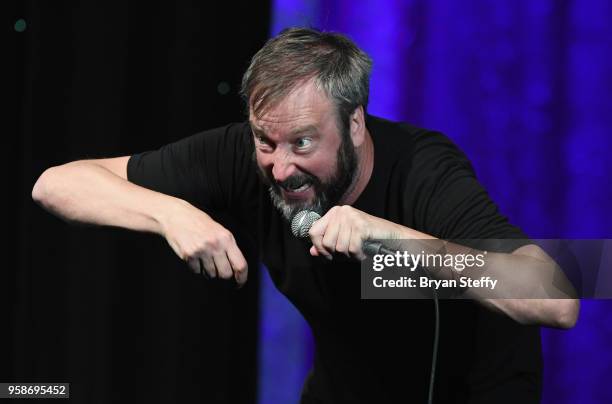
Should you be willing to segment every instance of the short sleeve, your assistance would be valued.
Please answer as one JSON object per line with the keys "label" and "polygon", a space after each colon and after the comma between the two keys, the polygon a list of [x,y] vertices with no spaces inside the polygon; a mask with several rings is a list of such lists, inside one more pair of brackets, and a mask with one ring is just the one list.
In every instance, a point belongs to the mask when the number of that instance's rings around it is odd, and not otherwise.
{"label": "short sleeve", "polygon": [[408,191],[414,196],[415,216],[422,218],[422,226],[427,233],[443,239],[451,240],[464,239],[506,239],[500,249],[509,252],[528,243],[528,237],[517,227],[509,223],[508,219],[500,213],[497,206],[477,179],[471,164],[465,155],[452,141],[442,134],[434,132],[425,132],[418,135],[415,142],[415,151],[411,171],[411,183],[415,184]]}
{"label": "short sleeve", "polygon": [[156,150],[133,155],[128,161],[127,174],[129,181],[147,188],[183,199],[203,208],[219,211],[231,210],[248,197],[248,192],[255,191],[257,178],[254,163],[252,159],[253,146],[248,123],[237,123],[199,133],[164,146]]}

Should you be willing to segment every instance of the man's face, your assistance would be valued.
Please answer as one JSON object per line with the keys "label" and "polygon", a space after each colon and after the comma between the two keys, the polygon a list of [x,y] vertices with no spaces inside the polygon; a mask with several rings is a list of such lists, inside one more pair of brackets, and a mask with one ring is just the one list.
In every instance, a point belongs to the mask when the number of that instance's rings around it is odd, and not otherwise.
{"label": "man's face", "polygon": [[258,118],[250,113],[250,121],[254,136],[256,161],[262,178],[269,186],[270,195],[274,204],[288,221],[294,214],[303,209],[313,210],[322,215],[330,208],[338,203],[353,181],[356,170],[357,157],[348,133],[343,135],[339,128],[335,107],[325,94],[309,81],[299,87],[285,98],[278,106],[271,108],[262,116]]}

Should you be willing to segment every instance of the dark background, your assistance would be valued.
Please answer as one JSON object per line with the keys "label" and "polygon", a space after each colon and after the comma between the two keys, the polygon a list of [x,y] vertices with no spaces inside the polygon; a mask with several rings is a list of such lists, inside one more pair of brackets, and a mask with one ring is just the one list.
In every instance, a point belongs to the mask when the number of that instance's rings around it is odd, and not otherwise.
{"label": "dark background", "polygon": [[[160,238],[114,230],[76,228],[61,222],[30,202],[31,186],[45,167],[79,158],[124,155],[156,147],[199,130],[242,118],[237,89],[241,73],[266,36],[288,26],[310,25],[347,34],[374,59],[369,112],[444,132],[467,153],[481,181],[503,213],[533,238],[611,238],[612,115],[610,109],[612,82],[612,3],[607,0],[474,0],[469,2],[452,0],[279,0],[251,3],[136,5],[111,5],[98,1],[0,1],[0,16],[9,46],[2,59],[4,107],[2,133],[5,222],[0,297],[1,320],[0,381],[70,381],[79,402],[106,402],[120,398],[167,402],[214,401],[253,401],[256,393],[260,403],[295,402],[312,360],[312,339],[302,317],[273,287],[264,270],[260,279],[252,263],[249,289],[236,292],[228,285],[210,285],[189,273]],[[542,328],[544,367],[543,403],[612,403],[612,390],[608,381],[612,368],[612,301],[583,300],[577,327],[567,331]],[[26,18],[27,28],[22,34],[13,29],[18,18]],[[257,306],[261,307],[259,335],[255,332]],[[259,357],[255,392],[255,355]]]}
{"label": "dark background", "polygon": [[[10,136],[5,136],[5,172],[8,185],[8,267],[3,272],[6,300],[3,333],[9,339],[0,352],[1,382],[70,382],[72,402],[134,401],[139,402],[254,402],[256,395],[257,297],[258,275],[255,261],[250,261],[250,281],[239,292],[229,282],[209,282],[191,273],[160,237],[118,230],[69,226],[32,203],[30,192],[38,176],[48,167],[79,159],[127,155],[155,148],[201,130],[244,119],[242,103],[237,95],[241,77],[252,55],[262,46],[268,34],[269,10],[268,2],[243,2],[238,11],[234,2],[164,2],[163,6],[148,3],[92,1],[81,2],[49,1],[3,2],[2,12],[13,55],[5,60],[15,67],[5,87],[14,90],[9,117]],[[18,33],[13,24],[22,17],[28,28]]]}

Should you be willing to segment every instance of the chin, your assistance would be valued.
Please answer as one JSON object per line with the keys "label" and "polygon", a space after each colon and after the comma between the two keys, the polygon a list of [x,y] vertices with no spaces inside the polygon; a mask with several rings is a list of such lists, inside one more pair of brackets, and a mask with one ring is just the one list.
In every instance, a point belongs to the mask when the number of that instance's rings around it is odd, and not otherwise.
{"label": "chin", "polygon": [[287,199],[277,194],[271,187],[269,191],[272,202],[286,220],[290,222],[295,214],[303,210],[311,210],[323,215],[321,200],[313,196],[306,199]]}

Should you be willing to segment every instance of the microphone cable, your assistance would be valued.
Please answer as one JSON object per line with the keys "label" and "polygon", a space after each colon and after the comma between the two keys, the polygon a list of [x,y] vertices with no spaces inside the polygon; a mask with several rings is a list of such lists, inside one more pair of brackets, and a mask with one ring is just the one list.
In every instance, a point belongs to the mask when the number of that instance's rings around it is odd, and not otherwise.
{"label": "microphone cable", "polygon": [[428,396],[428,404],[433,404],[433,394],[434,388],[437,357],[439,341],[440,319],[438,297],[436,289],[432,287],[433,296],[434,304],[435,318],[434,335],[434,339],[432,353],[432,358],[430,378]]}
{"label": "microphone cable", "polygon": [[[438,295],[435,287],[431,287],[433,296],[435,317],[434,328],[434,336],[428,395],[427,404],[433,404],[433,397],[438,349],[440,328],[440,319]],[[299,238],[308,238],[308,233],[314,222],[322,216],[313,211],[304,210],[297,213],[293,218],[291,222],[291,230],[294,235]],[[365,254],[371,257],[378,254],[390,255],[394,255],[394,251],[383,246],[382,243],[366,240],[363,244],[362,248]],[[429,274],[423,269],[422,270],[429,279]]]}
{"label": "microphone cable", "polygon": [[[431,289],[434,303],[434,335],[430,375],[427,404],[433,404],[433,396],[435,381],[435,377],[439,342],[440,324],[439,299],[436,289],[432,285]],[[368,241],[366,240],[363,244],[363,251],[370,257],[378,254],[389,255],[395,255],[394,251],[386,247],[380,242]],[[424,268],[420,268],[427,277],[427,278],[431,278]]]}

